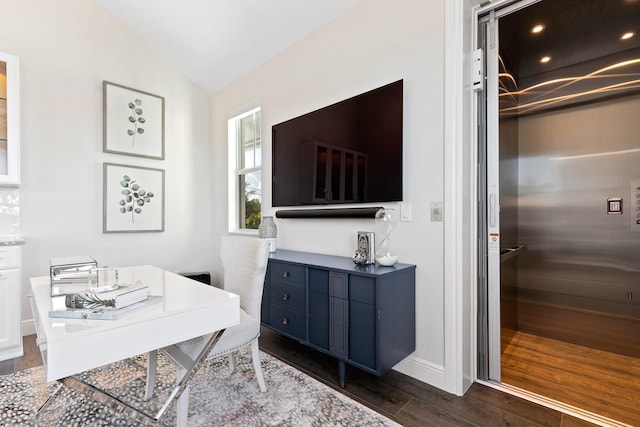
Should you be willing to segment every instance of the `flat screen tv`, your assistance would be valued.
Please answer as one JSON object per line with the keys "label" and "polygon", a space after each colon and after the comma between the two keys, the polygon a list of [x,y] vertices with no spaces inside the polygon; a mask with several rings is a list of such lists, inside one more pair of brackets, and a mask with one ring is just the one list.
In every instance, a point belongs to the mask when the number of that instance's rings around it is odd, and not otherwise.
{"label": "flat screen tv", "polygon": [[403,135],[402,131],[403,105],[403,80],[384,86],[289,120],[272,127],[272,203],[273,207],[388,202],[403,200]]}

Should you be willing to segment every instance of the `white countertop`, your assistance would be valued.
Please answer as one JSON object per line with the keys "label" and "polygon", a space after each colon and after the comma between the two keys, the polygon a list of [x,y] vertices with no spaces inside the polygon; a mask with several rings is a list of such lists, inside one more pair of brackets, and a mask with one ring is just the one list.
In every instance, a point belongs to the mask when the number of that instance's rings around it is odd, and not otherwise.
{"label": "white countertop", "polygon": [[0,246],[4,246],[21,245],[25,244],[24,238],[21,236],[0,236]]}

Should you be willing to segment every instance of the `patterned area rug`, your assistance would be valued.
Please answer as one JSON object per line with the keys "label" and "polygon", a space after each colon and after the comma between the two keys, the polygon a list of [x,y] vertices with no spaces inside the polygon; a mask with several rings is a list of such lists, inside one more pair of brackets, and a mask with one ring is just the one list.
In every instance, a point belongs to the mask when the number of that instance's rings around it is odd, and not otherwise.
{"label": "patterned area rug", "polygon": [[[305,374],[267,354],[261,353],[262,365],[268,392],[260,393],[254,374],[249,351],[240,351],[235,372],[229,370],[227,358],[223,357],[209,362],[198,372],[191,385],[188,426],[397,426],[399,425],[353,400],[335,391]],[[45,383],[43,368],[39,367],[0,377],[0,426],[133,426],[138,425],[114,410],[65,387],[56,396],[50,405],[35,418],[35,413],[57,387],[58,383]],[[155,413],[175,383],[175,368],[161,356],[158,360],[158,375],[154,398],[149,402],[142,401],[144,387],[146,358],[142,356],[137,358],[93,370],[83,374],[82,379],[93,384],[98,384],[129,403],[150,413]],[[165,425],[173,425],[175,411],[171,410]]]}

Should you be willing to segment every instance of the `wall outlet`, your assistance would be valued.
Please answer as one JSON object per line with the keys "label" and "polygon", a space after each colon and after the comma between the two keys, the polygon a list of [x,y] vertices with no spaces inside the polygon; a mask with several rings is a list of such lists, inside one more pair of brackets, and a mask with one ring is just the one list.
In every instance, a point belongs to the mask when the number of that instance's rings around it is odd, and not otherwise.
{"label": "wall outlet", "polygon": [[442,202],[431,202],[430,205],[430,213],[431,221],[434,222],[442,222],[443,220],[443,206]]}

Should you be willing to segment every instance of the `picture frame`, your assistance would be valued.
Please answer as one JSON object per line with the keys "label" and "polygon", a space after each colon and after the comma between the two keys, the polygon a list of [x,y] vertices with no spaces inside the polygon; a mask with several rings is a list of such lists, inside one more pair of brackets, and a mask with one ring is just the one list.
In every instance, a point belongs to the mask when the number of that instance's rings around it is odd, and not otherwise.
{"label": "picture frame", "polygon": [[135,89],[107,81],[103,81],[103,152],[164,160],[164,124],[165,102],[164,97]]}
{"label": "picture frame", "polygon": [[357,243],[358,249],[362,254],[364,258],[364,264],[371,264],[375,263],[375,232],[357,231]]}
{"label": "picture frame", "polygon": [[152,232],[164,232],[164,203],[165,171],[161,169],[104,162],[103,167],[103,233]]}

